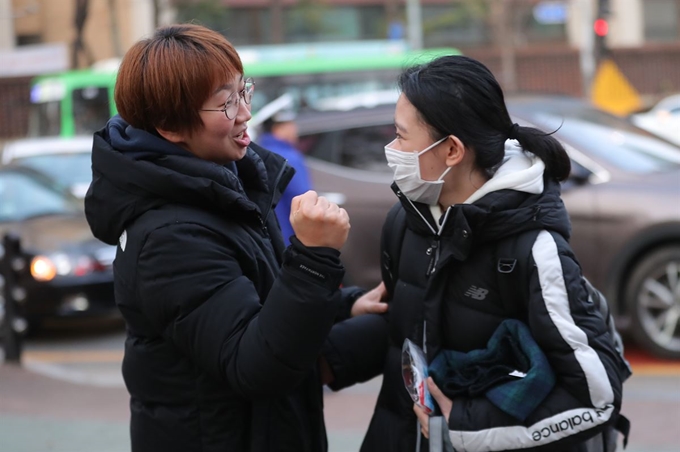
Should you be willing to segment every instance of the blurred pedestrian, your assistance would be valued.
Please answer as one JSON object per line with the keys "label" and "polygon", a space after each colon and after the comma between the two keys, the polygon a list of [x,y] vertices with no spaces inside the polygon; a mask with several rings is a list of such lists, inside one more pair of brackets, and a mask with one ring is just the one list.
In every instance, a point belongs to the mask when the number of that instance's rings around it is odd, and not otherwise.
{"label": "blurred pedestrian", "polygon": [[[395,110],[396,139],[384,147],[389,166],[395,171],[393,188],[399,200],[384,223],[381,249],[383,276],[388,294],[374,293],[373,302],[386,298],[390,307],[387,320],[390,339],[377,406],[361,449],[365,452],[426,451],[429,417],[422,407],[415,404],[404,387],[402,345],[407,339],[423,348],[430,364],[442,349],[464,354],[485,349],[503,322],[515,318],[523,323],[548,361],[553,384],[530,410],[525,410],[528,399],[514,400],[509,392],[504,403],[518,404],[505,411],[477,389],[494,387],[492,365],[501,362],[481,363],[466,376],[470,384],[450,396],[432,380],[426,380],[455,451],[555,450],[585,452],[588,438],[599,441],[598,450],[611,445],[596,436],[617,419],[623,393],[618,354],[608,336],[606,323],[590,302],[578,263],[569,245],[570,221],[560,196],[560,182],[570,175],[570,159],[561,144],[548,133],[513,123],[506,109],[503,92],[490,71],[479,62],[464,56],[448,56],[405,70],[398,80],[401,91]],[[497,253],[501,241],[532,231],[537,235],[524,249],[516,249],[514,262]],[[508,299],[499,280],[508,276],[525,299]],[[523,376],[507,372],[497,375],[503,382]],[[510,273],[517,266],[528,271]],[[523,408],[519,417],[513,408]]]}
{"label": "blurred pedestrian", "polygon": [[294,111],[286,109],[276,113],[262,123],[263,133],[258,138],[258,143],[267,150],[272,151],[284,157],[295,170],[295,174],[284,191],[281,199],[277,205],[275,210],[283,235],[284,241],[288,246],[290,237],[294,234],[289,220],[290,214],[290,205],[293,198],[312,189],[311,184],[303,154],[296,146],[298,139],[298,129],[295,121],[296,115]]}
{"label": "blurred pedestrian", "polygon": [[158,29],[153,36],[135,43],[122,59],[115,88],[116,115],[95,135],[92,158],[93,180],[85,201],[87,219],[96,238],[118,246],[114,267],[115,297],[128,329],[122,373],[130,395],[132,452],[249,451],[317,452],[327,450],[318,357],[332,324],[358,293],[338,289],[344,274],[338,251],[346,240],[350,225],[346,211],[311,191],[293,199],[290,221],[294,235],[286,249],[272,210],[293,172],[281,157],[251,142],[247,131],[254,81],[244,78],[241,60],[232,45],[221,35],[199,25],[174,25]]}

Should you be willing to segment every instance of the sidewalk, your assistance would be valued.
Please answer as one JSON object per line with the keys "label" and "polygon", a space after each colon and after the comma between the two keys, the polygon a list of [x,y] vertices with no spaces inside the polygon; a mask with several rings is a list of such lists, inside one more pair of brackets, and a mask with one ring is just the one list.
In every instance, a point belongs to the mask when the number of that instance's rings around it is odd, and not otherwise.
{"label": "sidewalk", "polygon": [[[76,384],[39,374],[26,368],[7,364],[0,364],[0,452],[129,452],[128,416],[128,393],[122,385],[108,385]],[[358,450],[370,418],[381,380],[377,379],[368,383],[356,386],[340,394],[327,391],[325,402],[326,419],[331,452],[354,452]],[[105,373],[100,369],[92,369],[95,375]]]}
{"label": "sidewalk", "polygon": [[[5,364],[0,366],[0,452],[129,452],[128,419],[128,393],[119,383],[110,387],[71,383],[37,373],[26,368]],[[677,372],[648,375],[643,372],[626,382],[623,412],[632,422],[631,440],[625,452],[677,452],[680,441],[680,376]],[[380,385],[380,378],[338,393],[326,392],[325,409],[330,448],[330,452],[357,452],[370,419]],[[92,368],[94,374],[101,373],[100,369]],[[109,372],[115,367],[110,364]]]}

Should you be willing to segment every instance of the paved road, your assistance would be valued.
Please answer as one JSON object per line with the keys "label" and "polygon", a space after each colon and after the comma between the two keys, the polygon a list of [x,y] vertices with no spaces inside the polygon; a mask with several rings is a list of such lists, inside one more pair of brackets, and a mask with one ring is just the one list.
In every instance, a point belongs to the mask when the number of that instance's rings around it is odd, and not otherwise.
{"label": "paved road", "polygon": [[[66,336],[58,341],[38,339],[29,343],[23,357],[22,366],[0,365],[0,452],[129,452],[127,395],[120,376],[122,332],[115,330],[86,338]],[[626,450],[632,452],[678,452],[680,443],[680,362],[661,362],[649,359],[640,353],[630,352],[636,375],[625,384],[625,399],[623,411],[633,422],[630,444]],[[380,384],[379,378],[338,393],[326,391],[325,408],[331,452],[357,452],[370,418]]]}

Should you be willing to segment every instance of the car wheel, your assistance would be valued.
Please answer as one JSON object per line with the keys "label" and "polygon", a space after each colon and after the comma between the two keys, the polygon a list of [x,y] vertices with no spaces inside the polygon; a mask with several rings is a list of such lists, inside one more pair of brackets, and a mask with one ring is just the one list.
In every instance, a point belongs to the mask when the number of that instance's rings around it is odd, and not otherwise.
{"label": "car wheel", "polygon": [[680,246],[673,246],[656,250],[643,257],[634,268],[625,290],[627,306],[632,318],[631,332],[638,345],[655,355],[661,357],[680,359]]}

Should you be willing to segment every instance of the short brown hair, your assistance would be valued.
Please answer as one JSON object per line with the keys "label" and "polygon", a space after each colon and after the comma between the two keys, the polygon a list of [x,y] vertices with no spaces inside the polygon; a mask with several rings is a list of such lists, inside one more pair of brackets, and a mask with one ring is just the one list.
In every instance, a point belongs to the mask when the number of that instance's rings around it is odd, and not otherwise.
{"label": "short brown hair", "polygon": [[124,56],[119,69],[114,94],[115,103],[121,117],[132,126],[154,133],[157,128],[169,131],[191,133],[204,126],[198,111],[218,85],[230,82],[238,74],[243,74],[243,68],[239,55],[229,41],[219,33],[199,25],[191,24],[178,24],[157,29],[151,38],[142,40],[133,45]]}

